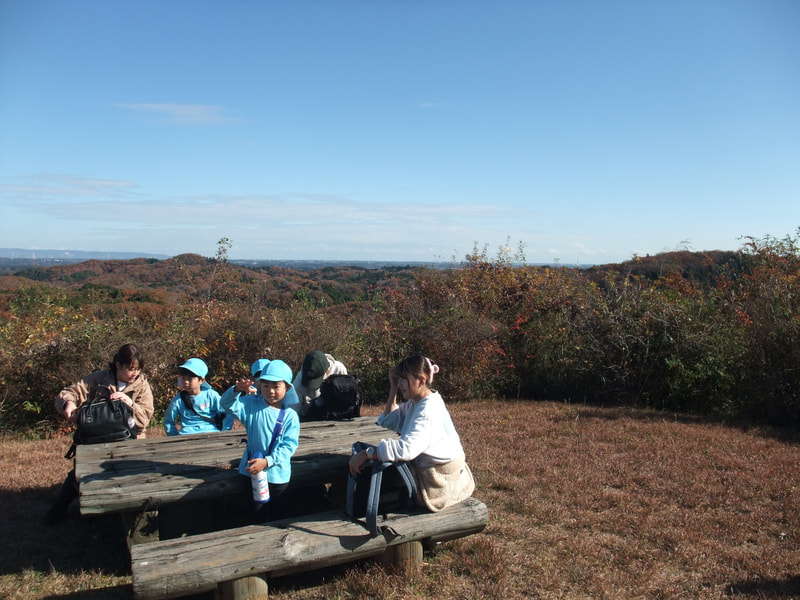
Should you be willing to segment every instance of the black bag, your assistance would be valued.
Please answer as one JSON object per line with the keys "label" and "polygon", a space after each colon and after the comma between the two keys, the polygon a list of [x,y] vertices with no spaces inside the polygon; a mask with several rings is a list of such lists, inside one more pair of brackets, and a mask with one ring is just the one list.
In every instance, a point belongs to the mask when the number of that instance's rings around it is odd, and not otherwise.
{"label": "black bag", "polygon": [[361,399],[358,387],[359,379],[350,373],[340,375],[332,375],[325,379],[320,390],[320,394],[323,400],[323,409],[326,413],[326,420],[339,420],[348,419],[360,416]]}
{"label": "black bag", "polygon": [[[367,462],[359,475],[355,477],[349,474],[345,513],[353,519],[366,517],[366,525],[372,535],[377,536],[380,532],[377,523],[378,514],[384,514],[401,510],[414,503],[417,492],[416,481],[408,463],[381,462],[373,460]],[[370,445],[357,441],[351,449],[354,455]]]}
{"label": "black bag", "polygon": [[75,449],[78,444],[94,444],[127,440],[136,438],[137,431],[132,408],[122,400],[114,400],[110,399],[111,391],[107,386],[99,386],[96,391],[94,397],[80,406],[77,410],[77,429],[73,436],[73,443],[64,458],[72,458],[75,453]]}

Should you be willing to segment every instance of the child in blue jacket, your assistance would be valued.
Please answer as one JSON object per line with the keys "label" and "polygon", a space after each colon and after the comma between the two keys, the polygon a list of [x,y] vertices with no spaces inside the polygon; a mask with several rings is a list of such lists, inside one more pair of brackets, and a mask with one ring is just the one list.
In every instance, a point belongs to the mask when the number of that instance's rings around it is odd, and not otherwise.
{"label": "child in blue jacket", "polygon": [[[248,477],[266,468],[270,492],[270,504],[274,505],[276,500],[287,490],[291,475],[291,458],[298,446],[300,425],[296,411],[285,409],[284,400],[292,389],[292,370],[283,360],[273,360],[263,368],[257,383],[259,394],[255,396],[247,394],[254,383],[251,379],[241,379],[224,393],[220,404],[242,422],[247,434],[247,445],[239,465],[239,473]],[[278,430],[275,425],[282,419],[282,427],[273,445],[273,436]],[[265,458],[250,458],[257,452],[262,453]],[[280,512],[280,508],[273,506],[272,517]],[[256,519],[263,520],[263,516]]]}
{"label": "child in blue jacket", "polygon": [[[198,358],[191,358],[179,367],[179,383],[180,391],[173,399],[168,407],[164,417],[164,428],[167,435],[189,434],[221,431],[231,429],[234,422],[234,416],[223,409],[220,403],[220,395],[205,380],[208,370],[206,363]],[[180,423],[180,428],[176,424],[177,419]]]}

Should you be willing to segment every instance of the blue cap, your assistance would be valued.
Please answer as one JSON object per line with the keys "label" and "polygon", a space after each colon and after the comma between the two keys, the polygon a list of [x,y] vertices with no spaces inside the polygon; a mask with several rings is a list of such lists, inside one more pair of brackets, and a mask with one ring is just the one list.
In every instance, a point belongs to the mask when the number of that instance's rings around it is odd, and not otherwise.
{"label": "blue cap", "polygon": [[292,384],[292,372],[290,367],[283,360],[273,360],[263,369],[261,374],[259,377],[260,380],[275,381],[285,381],[290,387]]}
{"label": "blue cap", "polygon": [[188,370],[193,373],[199,377],[204,379],[208,372],[208,368],[205,362],[198,358],[190,358],[182,365],[179,368]]}
{"label": "blue cap", "polygon": [[258,359],[252,364],[251,371],[251,375],[254,377],[259,377],[264,368],[270,363],[270,359]]}

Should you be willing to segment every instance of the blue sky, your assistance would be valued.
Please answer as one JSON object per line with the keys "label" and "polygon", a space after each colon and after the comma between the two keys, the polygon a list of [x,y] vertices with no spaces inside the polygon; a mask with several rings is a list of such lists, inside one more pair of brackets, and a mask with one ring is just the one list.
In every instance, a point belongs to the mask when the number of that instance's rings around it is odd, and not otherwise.
{"label": "blue sky", "polygon": [[493,255],[503,244],[524,245],[527,262],[608,263],[679,248],[736,250],[747,236],[795,234],[800,217],[800,2],[769,0],[540,0],[276,1],[267,0],[0,0],[0,247],[215,255],[219,238],[231,239],[230,259],[460,261],[476,244]]}

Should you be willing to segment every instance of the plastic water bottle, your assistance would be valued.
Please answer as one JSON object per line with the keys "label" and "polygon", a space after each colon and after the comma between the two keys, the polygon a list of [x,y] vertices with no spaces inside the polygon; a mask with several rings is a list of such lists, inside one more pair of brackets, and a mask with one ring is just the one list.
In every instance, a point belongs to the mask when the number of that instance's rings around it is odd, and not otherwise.
{"label": "plastic water bottle", "polygon": [[[263,469],[262,471],[251,475],[251,479],[253,496],[254,501],[262,503],[267,503],[270,499],[269,487],[267,477],[267,469]],[[251,459],[261,459],[265,458],[262,452],[257,451],[252,454]]]}

